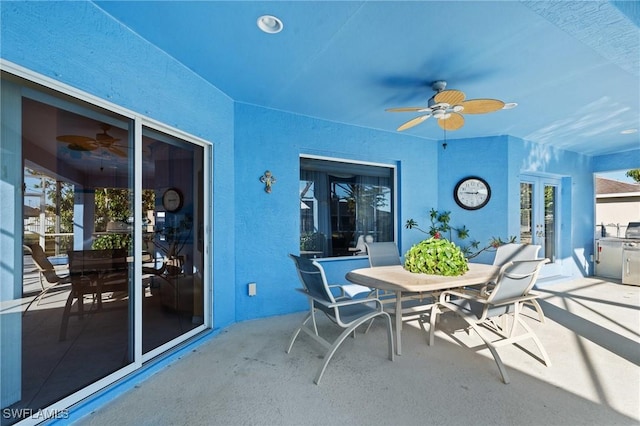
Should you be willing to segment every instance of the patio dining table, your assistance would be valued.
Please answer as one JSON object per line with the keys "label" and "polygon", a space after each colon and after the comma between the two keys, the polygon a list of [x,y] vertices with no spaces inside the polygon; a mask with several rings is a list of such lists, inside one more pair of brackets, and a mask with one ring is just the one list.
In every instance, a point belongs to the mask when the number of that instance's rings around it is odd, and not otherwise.
{"label": "patio dining table", "polygon": [[396,296],[395,334],[397,355],[401,355],[402,308],[402,293],[414,293],[418,292],[427,293],[433,293],[450,289],[483,284],[496,279],[500,270],[498,266],[474,263],[469,263],[469,269],[465,274],[458,276],[444,276],[410,272],[400,265],[356,269],[347,273],[345,278],[350,282],[372,288],[394,292]]}

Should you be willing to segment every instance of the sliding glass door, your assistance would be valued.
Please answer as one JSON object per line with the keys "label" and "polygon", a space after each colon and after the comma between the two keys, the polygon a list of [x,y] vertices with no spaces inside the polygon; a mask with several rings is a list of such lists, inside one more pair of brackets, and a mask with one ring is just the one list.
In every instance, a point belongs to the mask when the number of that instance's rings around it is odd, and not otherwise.
{"label": "sliding glass door", "polygon": [[196,226],[204,220],[203,197],[204,148],[163,133],[144,127],[142,145],[143,166],[142,180],[145,222],[143,228],[143,265],[142,269],[144,285],[142,332],[143,353],[153,353],[170,341],[203,324],[204,320],[203,305],[204,236],[202,226]]}
{"label": "sliding glass door", "polygon": [[[15,267],[3,268],[0,297],[0,360],[0,401],[3,425],[17,422],[38,413],[65,414],[50,407],[65,407],[142,366],[144,362],[205,329],[211,314],[204,295],[208,293],[208,263],[205,257],[207,218],[208,145],[156,124],[152,126],[119,111],[67,96],[12,77],[2,85],[2,191],[16,195],[5,200],[1,216],[3,259]],[[12,257],[4,255],[16,251]]]}

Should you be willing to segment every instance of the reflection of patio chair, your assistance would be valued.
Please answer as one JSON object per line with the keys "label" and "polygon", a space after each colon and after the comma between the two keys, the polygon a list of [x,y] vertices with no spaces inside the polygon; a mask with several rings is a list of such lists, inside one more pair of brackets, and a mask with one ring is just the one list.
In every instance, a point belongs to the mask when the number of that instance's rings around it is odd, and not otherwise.
{"label": "reflection of patio chair", "polygon": [[[42,247],[38,243],[24,245],[24,248],[30,253],[39,272],[39,279],[42,289],[40,293],[33,298],[22,314],[25,315],[27,311],[33,303],[37,301],[36,306],[46,293],[53,289],[63,285],[71,283],[69,275],[59,276],[56,272],[54,267],[47,257]],[[47,284],[45,286],[45,280]]]}
{"label": "reflection of patio chair", "polygon": [[[286,352],[289,353],[300,331],[304,332],[324,347],[327,351],[324,356],[324,361],[317,373],[314,382],[318,385],[330,360],[342,342],[361,325],[378,316],[382,316],[386,318],[388,341],[388,356],[390,360],[394,361],[394,348],[390,316],[383,311],[381,302],[377,299],[366,298],[362,299],[351,299],[345,296],[334,297],[329,287],[341,287],[339,286],[328,286],[322,266],[315,261],[290,254],[294,262],[303,288],[298,290],[307,296],[309,303],[309,312],[293,334]],[[332,344],[319,335],[317,327],[315,314],[317,310],[324,312],[329,319],[344,330]],[[308,320],[312,321],[313,328],[307,326]]]}
{"label": "reflection of patio chair", "polygon": [[[444,307],[460,316],[482,339],[490,351],[497,365],[505,384],[509,383],[509,377],[496,348],[506,345],[515,344],[527,339],[532,339],[540,352],[545,364],[549,366],[550,362],[547,354],[541,343],[530,327],[525,322],[520,315],[523,303],[537,297],[528,294],[534,285],[541,267],[549,261],[547,259],[510,262],[502,267],[498,278],[493,288],[487,292],[483,291],[475,293],[452,291],[443,291],[440,296],[439,305]],[[432,327],[430,334],[434,332]]]}
{"label": "reflection of patio chair", "polygon": [[[84,299],[86,295],[92,296],[96,311],[101,311],[103,307],[103,295],[107,293],[125,292],[128,296],[129,279],[126,249],[101,250],[69,251],[69,266],[71,285],[71,291],[68,297],[64,308],[59,340],[65,341],[69,318],[74,315],[83,318],[85,312],[84,307]],[[77,299],[77,312],[71,312],[72,303]]]}
{"label": "reflection of patio chair", "polygon": [[354,255],[365,255],[367,254],[366,250],[365,241],[365,235],[361,235],[357,238],[355,246],[353,250]]}

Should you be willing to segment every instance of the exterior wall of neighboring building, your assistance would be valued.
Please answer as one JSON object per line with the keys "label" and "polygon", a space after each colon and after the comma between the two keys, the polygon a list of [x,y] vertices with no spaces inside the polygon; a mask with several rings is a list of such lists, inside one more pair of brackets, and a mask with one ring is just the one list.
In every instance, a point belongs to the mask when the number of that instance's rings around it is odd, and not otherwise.
{"label": "exterior wall of neighboring building", "polygon": [[640,222],[640,184],[624,182],[607,178],[596,176],[596,214],[595,218],[596,228],[596,238],[605,237],[624,237],[629,222]]}

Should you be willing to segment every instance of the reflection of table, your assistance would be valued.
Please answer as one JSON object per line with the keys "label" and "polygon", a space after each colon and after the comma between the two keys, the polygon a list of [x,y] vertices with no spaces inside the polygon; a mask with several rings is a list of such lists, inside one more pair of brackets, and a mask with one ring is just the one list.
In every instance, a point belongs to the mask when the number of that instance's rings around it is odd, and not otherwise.
{"label": "reflection of table", "polygon": [[402,319],[402,308],[401,301],[403,292],[435,292],[448,289],[485,283],[498,277],[499,267],[490,265],[470,263],[468,272],[460,276],[450,277],[409,272],[400,265],[356,269],[346,274],[346,279],[353,283],[373,288],[395,292],[396,296],[395,322],[396,334],[396,353],[401,356],[401,341]]}

